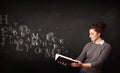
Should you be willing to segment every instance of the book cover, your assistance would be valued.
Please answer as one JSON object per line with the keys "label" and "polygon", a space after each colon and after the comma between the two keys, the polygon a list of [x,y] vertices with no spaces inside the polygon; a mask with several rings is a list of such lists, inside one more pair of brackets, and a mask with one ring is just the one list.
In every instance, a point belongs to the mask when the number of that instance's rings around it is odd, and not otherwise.
{"label": "book cover", "polygon": [[56,54],[55,57],[55,61],[59,62],[63,62],[67,64],[68,65],[72,65],[70,64],[77,61],[71,58],[60,54]]}

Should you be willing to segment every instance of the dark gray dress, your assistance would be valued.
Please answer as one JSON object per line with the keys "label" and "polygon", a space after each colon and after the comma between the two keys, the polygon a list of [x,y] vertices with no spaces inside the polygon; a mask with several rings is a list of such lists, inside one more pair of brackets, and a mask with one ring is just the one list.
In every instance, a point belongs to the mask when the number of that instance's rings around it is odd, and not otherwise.
{"label": "dark gray dress", "polygon": [[110,44],[109,44],[105,42],[101,45],[102,44],[96,44],[92,42],[88,42],[90,43],[87,43],[83,49],[82,54],[81,52],[80,56],[76,59],[79,60],[85,63],[91,63],[92,65],[92,67],[90,68],[81,68],[80,70],[84,71],[86,73],[101,73],[101,69],[103,65],[103,64],[109,55],[111,50],[111,48]]}

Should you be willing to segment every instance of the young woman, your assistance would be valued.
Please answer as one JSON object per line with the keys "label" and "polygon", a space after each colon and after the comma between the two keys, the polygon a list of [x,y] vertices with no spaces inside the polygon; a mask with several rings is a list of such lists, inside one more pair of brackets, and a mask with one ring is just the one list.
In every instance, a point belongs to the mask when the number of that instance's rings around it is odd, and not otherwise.
{"label": "young woman", "polygon": [[103,38],[103,34],[105,27],[105,23],[101,22],[97,22],[96,24],[92,24],[89,28],[89,37],[91,41],[87,43],[83,49],[83,50],[78,58],[76,59],[77,63],[72,63],[71,66],[74,67],[80,67],[80,73],[101,73],[101,70],[103,65],[105,61],[109,55],[111,50],[111,48],[110,44],[106,42]]}

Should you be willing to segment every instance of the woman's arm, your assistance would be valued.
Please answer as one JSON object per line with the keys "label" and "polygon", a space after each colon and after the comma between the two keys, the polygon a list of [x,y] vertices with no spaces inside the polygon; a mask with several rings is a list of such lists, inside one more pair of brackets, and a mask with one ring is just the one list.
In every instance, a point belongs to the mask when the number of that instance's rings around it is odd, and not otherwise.
{"label": "woman's arm", "polygon": [[76,62],[70,64],[72,65],[70,66],[75,67],[86,67],[90,68],[92,66],[91,63],[82,63],[81,61],[77,60],[76,61],[78,62],[74,63]]}
{"label": "woman's arm", "polygon": [[91,68],[92,67],[91,63],[81,63],[80,67],[86,67]]}

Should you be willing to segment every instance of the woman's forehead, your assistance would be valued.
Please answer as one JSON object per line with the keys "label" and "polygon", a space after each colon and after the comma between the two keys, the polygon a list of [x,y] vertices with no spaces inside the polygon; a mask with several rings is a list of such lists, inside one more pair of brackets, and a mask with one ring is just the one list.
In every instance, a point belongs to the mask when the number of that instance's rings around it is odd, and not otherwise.
{"label": "woman's forehead", "polygon": [[90,29],[89,32],[96,32],[95,29]]}

